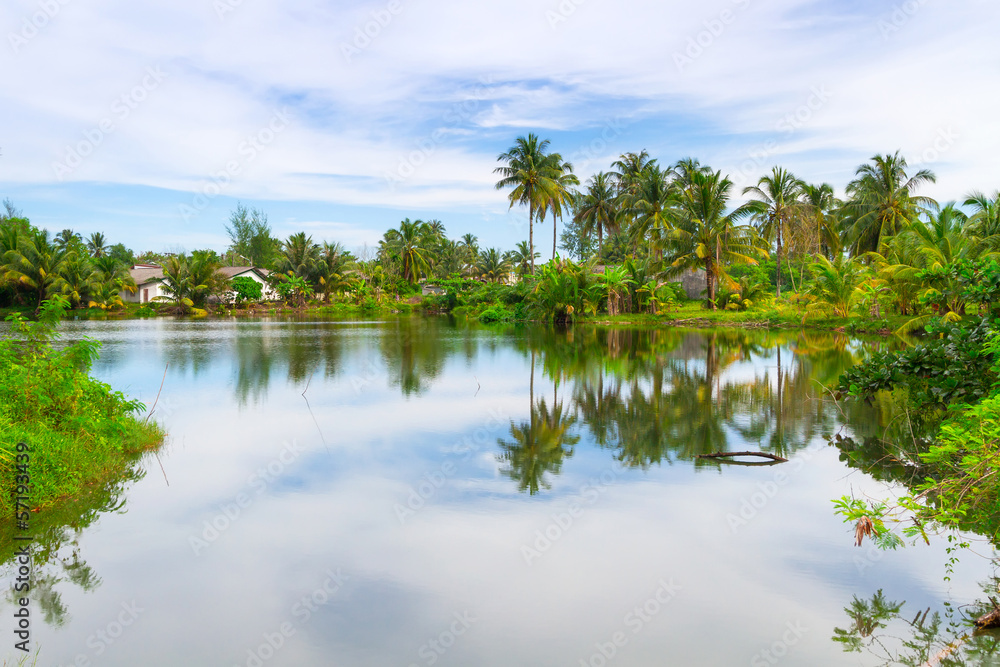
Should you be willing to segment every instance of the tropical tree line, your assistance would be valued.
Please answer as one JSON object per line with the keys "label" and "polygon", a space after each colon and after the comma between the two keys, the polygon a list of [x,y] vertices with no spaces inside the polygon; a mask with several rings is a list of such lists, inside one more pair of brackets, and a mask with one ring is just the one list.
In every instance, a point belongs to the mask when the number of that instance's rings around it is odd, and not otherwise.
{"label": "tropical tree line", "polygon": [[[879,318],[883,303],[903,315],[926,312],[963,314],[965,305],[949,286],[946,267],[962,262],[994,261],[1000,245],[1000,193],[970,192],[962,203],[939,203],[919,193],[921,187],[936,180],[928,169],[912,170],[900,153],[876,155],[858,168],[840,200],[829,183],[810,184],[778,165],[753,184],[738,191],[730,177],[690,157],[665,166],[644,151],[624,154],[577,189],[571,166],[549,150],[549,142],[529,133],[498,157],[496,189],[507,190],[510,205],[528,208],[529,252],[533,247],[533,226],[550,218],[554,228],[563,213],[568,217],[562,247],[578,261],[557,260],[537,275],[539,298],[565,302],[571,296],[574,303],[554,304],[554,316],[585,306],[588,286],[604,283],[608,313],[621,309],[620,294],[647,284],[621,274],[625,287],[609,274],[626,267],[653,282],[644,291],[654,294],[656,287],[694,271],[703,282],[707,307],[743,309],[754,301],[749,296],[781,298],[789,287],[799,303],[843,316],[860,307]],[[606,271],[604,281],[593,279],[594,269]],[[639,299],[627,305],[632,312],[643,307]]]}
{"label": "tropical tree line", "polygon": [[133,252],[121,244],[109,245],[103,233],[94,233],[85,239],[70,229],[65,229],[52,236],[49,231],[35,227],[9,200],[4,200],[4,212],[0,216],[0,305],[22,304],[38,310],[43,301],[56,294],[65,296],[73,307],[97,306],[103,308],[121,307],[121,292],[135,290],[135,284],[128,271],[135,259]]}

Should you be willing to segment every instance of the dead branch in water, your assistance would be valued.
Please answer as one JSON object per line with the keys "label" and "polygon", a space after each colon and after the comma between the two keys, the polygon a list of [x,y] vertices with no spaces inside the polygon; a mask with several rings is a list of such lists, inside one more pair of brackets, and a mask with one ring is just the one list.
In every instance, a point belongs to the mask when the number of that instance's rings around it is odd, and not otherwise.
{"label": "dead branch in water", "polygon": [[761,452],[742,451],[744,452],[720,452],[709,454],[698,455],[697,458],[725,459],[725,458],[749,456],[765,458],[780,463],[786,462],[789,460],[773,454]]}

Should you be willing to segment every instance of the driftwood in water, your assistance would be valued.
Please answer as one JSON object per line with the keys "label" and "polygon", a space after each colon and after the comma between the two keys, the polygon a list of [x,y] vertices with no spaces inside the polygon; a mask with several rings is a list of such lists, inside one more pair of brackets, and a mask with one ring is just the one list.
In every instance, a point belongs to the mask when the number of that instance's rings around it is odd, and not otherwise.
{"label": "driftwood in water", "polygon": [[709,454],[697,455],[699,459],[703,458],[722,459],[734,457],[741,457],[746,456],[766,458],[779,463],[787,462],[787,459],[781,457],[773,454],[762,452],[757,452],[746,451],[742,452],[720,452]]}
{"label": "driftwood in water", "polygon": [[1000,628],[1000,607],[997,607],[992,611],[982,616],[975,620],[975,624],[977,628],[985,629],[990,628]]}

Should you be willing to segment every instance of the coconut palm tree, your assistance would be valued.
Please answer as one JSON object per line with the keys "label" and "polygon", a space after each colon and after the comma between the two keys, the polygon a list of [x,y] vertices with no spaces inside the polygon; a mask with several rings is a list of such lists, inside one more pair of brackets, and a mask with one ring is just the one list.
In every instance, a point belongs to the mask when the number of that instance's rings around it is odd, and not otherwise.
{"label": "coconut palm tree", "polygon": [[399,228],[391,235],[387,233],[389,250],[399,258],[403,279],[414,285],[422,277],[430,274],[431,270],[432,253],[427,246],[429,240],[427,223],[420,220],[412,221],[407,218],[400,222]]}
{"label": "coconut palm tree", "polygon": [[508,197],[511,209],[516,204],[529,206],[529,253],[532,274],[534,271],[533,225],[538,211],[543,210],[550,198],[557,196],[559,185],[558,179],[563,175],[559,170],[560,165],[549,159],[548,149],[550,140],[541,140],[532,132],[525,137],[518,137],[512,147],[506,152],[499,155],[497,160],[504,164],[493,171],[501,176],[495,187],[499,190],[510,189]]}
{"label": "coconut palm tree", "polygon": [[89,257],[81,256],[74,252],[69,252],[61,270],[63,280],[62,293],[67,296],[72,308],[77,308],[89,298],[99,283],[99,276],[95,270]]}
{"label": "coconut palm tree", "polygon": [[690,172],[689,183],[680,194],[680,210],[674,227],[669,233],[666,244],[668,266],[664,272],[666,278],[675,277],[688,270],[702,268],[705,272],[707,301],[711,309],[716,309],[716,285],[726,275],[723,266],[731,264],[757,264],[758,258],[767,254],[759,237],[749,225],[738,225],[733,213],[726,213],[733,182],[719,172],[710,173],[700,169]]}
{"label": "coconut palm tree", "polygon": [[753,221],[760,236],[769,243],[776,242],[776,294],[779,299],[781,295],[781,275],[783,240],[787,235],[793,222],[801,212],[801,204],[799,200],[802,192],[803,183],[788,171],[779,167],[774,167],[771,174],[761,177],[756,185],[744,188],[743,195],[749,195],[752,199],[738,209],[740,216],[747,216]]}
{"label": "coconut palm tree", "polygon": [[348,283],[347,277],[352,257],[340,243],[332,243],[324,242],[321,247],[319,261],[317,265],[317,274],[321,291],[325,302],[329,302],[330,292],[342,290],[347,287]]}
{"label": "coconut palm tree", "polygon": [[319,268],[320,260],[320,246],[314,243],[311,236],[307,236],[304,231],[290,235],[283,243],[277,262],[278,272],[288,276],[296,276],[311,282],[315,279]]}
{"label": "coconut palm tree", "polygon": [[680,198],[679,193],[670,183],[670,172],[664,171],[654,164],[649,164],[638,176],[638,180],[632,187],[629,194],[625,196],[622,205],[627,217],[632,220],[631,234],[634,248],[643,239],[648,240],[652,246],[662,249],[665,241],[673,226],[673,220],[676,216],[676,209]]}
{"label": "coconut palm tree", "polygon": [[501,253],[497,248],[491,248],[480,252],[477,268],[479,275],[484,278],[489,282],[500,283],[506,282],[507,276],[510,270],[510,265],[506,256]]}
{"label": "coconut palm tree", "polygon": [[71,229],[64,229],[55,236],[54,242],[60,250],[67,252],[71,249],[70,246],[75,240],[79,240],[80,236]]}
{"label": "coconut palm tree", "polygon": [[61,291],[66,283],[61,273],[67,258],[67,253],[59,249],[57,245],[51,242],[47,230],[31,230],[26,237],[18,239],[16,248],[6,252],[4,259],[4,279],[32,293],[36,296],[36,314],[40,311],[41,303],[51,295]]}
{"label": "coconut palm tree", "polygon": [[88,238],[87,243],[87,247],[90,252],[92,257],[97,258],[103,257],[107,252],[105,234],[98,232],[94,232]]}
{"label": "coconut palm tree", "polygon": [[[511,263],[514,267],[517,274],[522,277],[529,273],[532,259],[528,241],[520,241],[517,245],[515,250],[511,252]],[[533,257],[537,258],[540,254],[536,252]]]}
{"label": "coconut palm tree", "polygon": [[809,267],[814,275],[808,291],[817,298],[817,305],[825,304],[831,307],[838,316],[847,318],[853,304],[863,293],[861,287],[867,277],[859,258],[848,258],[842,253],[832,262],[822,255],[817,256],[816,261]]}
{"label": "coconut palm tree", "polygon": [[989,197],[978,191],[973,191],[963,204],[972,208],[973,214],[969,217],[966,232],[977,239],[977,246],[994,250],[1000,249],[1000,191],[995,192]]}
{"label": "coconut palm tree", "polygon": [[930,170],[922,169],[911,176],[907,174],[907,162],[898,151],[892,155],[874,155],[869,162],[858,167],[855,179],[847,185],[848,200],[842,209],[844,228],[851,252],[856,256],[869,251],[881,252],[886,241],[906,227],[907,223],[917,220],[921,207],[932,205],[933,199],[913,194],[921,185],[936,182],[936,177]]}
{"label": "coconut palm tree", "polygon": [[596,229],[598,236],[598,254],[603,244],[604,231],[617,227],[618,213],[616,201],[616,191],[611,175],[604,172],[599,172],[588,181],[586,191],[577,199],[574,220],[582,225],[585,233],[589,235]]}
{"label": "coconut palm tree", "polygon": [[833,213],[841,204],[835,197],[833,187],[829,184],[825,183],[818,185],[803,183],[800,196],[800,200],[803,206],[801,213],[810,223],[815,230],[816,240],[818,251],[828,258],[839,253],[842,248],[838,231],[836,217]]}
{"label": "coconut palm tree", "polygon": [[572,209],[576,194],[574,187],[580,184],[579,178],[573,173],[573,167],[571,163],[562,161],[561,155],[555,153],[548,156],[558,172],[556,179],[556,189],[546,198],[545,204],[539,213],[540,220],[544,219],[545,211],[551,209],[553,221],[553,250],[552,259],[556,257],[558,221],[566,210]]}

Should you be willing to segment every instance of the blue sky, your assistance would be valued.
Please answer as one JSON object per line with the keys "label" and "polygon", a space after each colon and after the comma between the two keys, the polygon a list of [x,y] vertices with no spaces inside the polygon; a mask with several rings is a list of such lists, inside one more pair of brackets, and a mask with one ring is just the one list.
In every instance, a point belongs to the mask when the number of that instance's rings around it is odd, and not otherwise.
{"label": "blue sky", "polygon": [[[874,154],[901,150],[911,164],[934,169],[939,182],[922,192],[942,200],[961,199],[973,188],[991,192],[1000,186],[992,171],[1000,146],[995,117],[1000,51],[995,46],[1000,14],[987,0],[887,2],[772,0],[646,1],[534,0],[470,3],[453,0],[378,0],[371,2],[243,0],[9,0],[0,7],[4,44],[0,48],[0,190],[41,227],[103,233],[139,251],[226,247],[225,222],[237,201],[264,209],[278,237],[304,229],[318,240],[340,241],[352,249],[377,242],[383,231],[405,217],[442,220],[453,239],[471,231],[486,245],[508,249],[527,236],[526,215],[494,189],[496,158],[519,135],[536,131],[572,162],[583,181],[624,152],[645,149],[666,164],[691,155],[730,175],[741,189],[779,163],[810,182],[831,182],[840,194],[856,167]],[[548,220],[536,233],[544,240],[552,234]]]}

